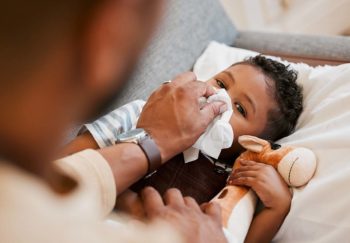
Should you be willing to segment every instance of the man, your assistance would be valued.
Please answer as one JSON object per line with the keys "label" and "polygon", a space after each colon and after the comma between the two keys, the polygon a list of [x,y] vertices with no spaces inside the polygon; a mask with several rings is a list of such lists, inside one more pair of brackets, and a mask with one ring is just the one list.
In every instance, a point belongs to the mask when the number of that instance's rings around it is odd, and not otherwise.
{"label": "man", "polygon": [[220,223],[220,211],[217,205],[209,204],[200,208],[192,198],[185,198],[175,189],[168,191],[163,198],[151,187],[142,192],[142,205],[149,222],[162,222],[156,226],[132,226],[126,223],[116,227],[102,223],[113,207],[116,196],[133,183],[194,143],[214,117],[225,109],[221,103],[213,103],[200,110],[197,98],[210,95],[214,92],[204,83],[195,81],[196,77],[191,73],[181,75],[169,83],[163,85],[152,95],[141,116],[139,124],[145,136],[137,144],[124,142],[100,151],[89,150],[78,153],[52,163],[48,162],[57,156],[64,134],[72,125],[91,119],[106,106],[111,97],[127,77],[146,41],[150,34],[161,8],[161,0],[77,0],[43,1],[3,0],[0,4],[0,61],[1,73],[0,103],[2,114],[0,121],[0,154],[1,158],[0,169],[0,234],[1,242],[165,242],[225,242]]}

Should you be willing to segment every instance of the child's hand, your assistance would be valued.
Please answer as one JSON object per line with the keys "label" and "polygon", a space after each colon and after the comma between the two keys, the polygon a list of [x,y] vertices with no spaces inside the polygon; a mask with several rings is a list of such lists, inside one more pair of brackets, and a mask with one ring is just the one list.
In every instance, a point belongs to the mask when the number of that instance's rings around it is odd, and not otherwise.
{"label": "child's hand", "polygon": [[235,170],[230,177],[230,183],[235,185],[244,186],[250,187],[255,192],[262,202],[264,204],[265,208],[269,208],[278,210],[282,210],[282,212],[288,212],[290,207],[291,199],[291,194],[287,185],[282,178],[274,168],[270,165],[259,163],[252,161],[240,160],[241,167]]}

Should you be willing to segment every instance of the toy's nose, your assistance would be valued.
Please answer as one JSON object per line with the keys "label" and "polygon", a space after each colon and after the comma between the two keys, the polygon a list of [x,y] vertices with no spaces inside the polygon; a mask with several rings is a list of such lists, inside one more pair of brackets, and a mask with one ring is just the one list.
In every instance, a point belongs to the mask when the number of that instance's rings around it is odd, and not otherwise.
{"label": "toy's nose", "polygon": [[278,170],[281,175],[284,179],[288,185],[296,187],[302,186],[306,184],[312,177],[316,169],[316,157],[314,153],[310,150],[305,148],[296,148],[290,152],[282,158],[278,165]]}

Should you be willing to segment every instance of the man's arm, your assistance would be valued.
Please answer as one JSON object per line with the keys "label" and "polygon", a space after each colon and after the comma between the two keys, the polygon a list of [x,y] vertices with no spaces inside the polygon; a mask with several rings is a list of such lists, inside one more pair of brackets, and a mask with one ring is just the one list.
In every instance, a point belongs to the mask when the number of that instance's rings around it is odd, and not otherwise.
{"label": "man's arm", "polygon": [[145,155],[141,149],[137,144],[129,143],[117,144],[106,148],[100,149],[92,136],[88,131],[80,135],[65,147],[62,154],[64,156],[79,152],[86,149],[99,149],[98,151],[106,160],[110,166],[114,176],[116,182],[117,192],[120,193],[124,191],[128,187],[139,179],[146,175],[148,168],[148,164],[147,159]]}
{"label": "man's arm", "polygon": [[129,143],[125,143],[121,144],[117,144],[97,151],[106,159],[112,170],[115,179],[118,195],[134,183],[144,176],[145,176],[148,170],[148,164],[147,159],[144,153],[141,149],[137,144]]}
{"label": "man's arm", "polygon": [[[144,107],[138,122],[137,126],[145,129],[151,136],[159,148],[162,159],[162,163],[164,163],[177,154],[180,153],[192,145],[204,131],[211,121],[219,114],[225,110],[224,104],[220,102],[211,103],[200,109],[198,101],[199,97],[203,96],[207,97],[215,93],[214,89],[203,82],[195,81],[196,77],[193,73],[185,73],[177,77],[171,83],[163,85],[156,91],[152,95]],[[118,193],[122,192],[132,184],[147,174],[148,166],[147,158],[139,146],[134,144],[118,144],[98,150],[98,151],[108,162],[112,170],[115,180]],[[71,154],[89,148],[98,149],[98,145],[89,132],[85,132],[69,144],[63,151],[63,155]]]}
{"label": "man's arm", "polygon": [[[226,110],[224,104],[220,102],[211,103],[201,108],[198,101],[199,97],[207,97],[215,93],[213,88],[202,82],[195,81],[196,77],[192,72],[180,76],[169,84],[163,85],[152,95],[145,106],[138,122],[137,127],[143,128],[152,138],[160,149],[162,164],[177,154],[191,146],[205,130],[208,125],[217,115]],[[154,190],[148,188],[142,194],[141,207],[148,220],[165,220],[180,233],[185,242],[226,242],[222,229],[220,217],[221,213],[218,205],[209,204],[201,209],[194,199],[183,197],[179,191],[173,190],[167,193],[163,198]],[[92,172],[98,180],[89,184],[99,190],[108,186],[110,189],[101,194],[101,203],[106,207],[105,213],[110,208],[112,200],[115,196],[115,188],[111,183],[113,176],[119,193],[126,189],[130,185],[146,174],[148,170],[148,163],[145,155],[137,144],[118,144],[107,148],[101,149],[97,153],[92,150],[72,155],[71,160],[80,158],[80,163],[89,162],[86,170]],[[96,148],[97,144],[91,140],[92,136],[86,133],[68,146],[64,153],[72,153],[87,148]],[[67,170],[71,171],[70,165],[77,167],[75,171],[79,175],[79,166],[74,165],[74,161],[67,161]],[[89,181],[89,177],[84,177],[85,180]],[[107,168],[106,160],[111,170]],[[100,163],[98,167],[96,162]]]}

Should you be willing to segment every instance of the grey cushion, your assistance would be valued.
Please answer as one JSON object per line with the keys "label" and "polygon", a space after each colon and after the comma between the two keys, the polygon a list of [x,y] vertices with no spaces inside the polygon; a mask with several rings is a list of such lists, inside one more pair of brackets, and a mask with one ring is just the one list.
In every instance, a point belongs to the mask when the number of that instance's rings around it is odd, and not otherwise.
{"label": "grey cushion", "polygon": [[350,37],[338,36],[323,36],[311,35],[289,34],[279,33],[257,32],[241,31],[237,36],[234,43],[234,46],[247,49],[251,49],[259,52],[278,53],[282,53],[285,55],[310,57],[322,59],[327,59],[350,62]]}
{"label": "grey cushion", "polygon": [[235,28],[227,16],[218,0],[168,0],[167,9],[161,26],[144,55],[132,78],[123,88],[119,93],[116,101],[114,107],[122,105],[134,99],[146,99],[162,82],[170,79],[182,72],[191,70],[196,60],[211,40],[216,40],[228,44],[232,44],[236,34]]}

